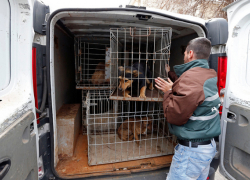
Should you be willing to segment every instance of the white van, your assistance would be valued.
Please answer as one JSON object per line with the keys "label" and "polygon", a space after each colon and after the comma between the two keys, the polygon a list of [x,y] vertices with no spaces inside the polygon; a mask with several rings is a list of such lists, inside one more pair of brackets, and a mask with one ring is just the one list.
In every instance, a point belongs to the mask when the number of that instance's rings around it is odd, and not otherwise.
{"label": "white van", "polygon": [[[206,21],[195,17],[139,7],[87,9],[82,8],[60,9],[49,15],[49,7],[38,1],[20,0],[1,0],[0,13],[1,64],[0,73],[0,180],[71,179],[109,179],[113,178],[126,179],[150,179],[165,178],[166,168],[170,166],[176,139],[169,133],[161,107],[162,95],[157,89],[145,90],[146,98],[142,98],[137,95],[130,97],[118,92],[118,66],[125,65],[132,65],[133,61],[146,60],[152,72],[152,79],[159,75],[166,78],[163,64],[169,64],[171,68],[175,65],[183,63],[183,51],[189,40],[198,37],[207,37],[212,43],[212,50],[209,62],[210,67],[216,70],[218,74],[218,88],[223,105],[220,109],[222,130],[221,138],[216,138],[219,145],[218,153],[213,161],[209,179],[212,179],[220,161],[220,172],[229,179],[250,179],[249,169],[250,145],[249,141],[250,101],[250,70],[249,54],[250,50],[250,0],[238,0],[225,8],[228,14],[228,21],[218,18]],[[139,132],[139,139],[121,141],[118,132],[128,118],[138,119],[141,132],[143,123],[147,122],[145,134]]]}

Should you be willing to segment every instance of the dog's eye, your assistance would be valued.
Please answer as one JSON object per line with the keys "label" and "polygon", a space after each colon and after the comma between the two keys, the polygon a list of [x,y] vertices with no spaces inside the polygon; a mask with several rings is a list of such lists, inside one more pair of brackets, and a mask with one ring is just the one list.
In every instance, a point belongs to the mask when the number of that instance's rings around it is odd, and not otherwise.
{"label": "dog's eye", "polygon": [[128,80],[125,80],[126,83]]}

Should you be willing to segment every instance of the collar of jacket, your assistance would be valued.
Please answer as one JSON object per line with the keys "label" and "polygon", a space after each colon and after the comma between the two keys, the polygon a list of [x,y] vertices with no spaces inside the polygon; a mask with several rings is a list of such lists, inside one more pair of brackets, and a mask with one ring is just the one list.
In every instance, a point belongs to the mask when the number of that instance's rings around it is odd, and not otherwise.
{"label": "collar of jacket", "polygon": [[204,59],[199,59],[191,61],[190,62],[179,65],[177,65],[173,67],[175,72],[178,77],[179,77],[186,71],[192,68],[197,67],[205,68],[209,69],[208,60]]}

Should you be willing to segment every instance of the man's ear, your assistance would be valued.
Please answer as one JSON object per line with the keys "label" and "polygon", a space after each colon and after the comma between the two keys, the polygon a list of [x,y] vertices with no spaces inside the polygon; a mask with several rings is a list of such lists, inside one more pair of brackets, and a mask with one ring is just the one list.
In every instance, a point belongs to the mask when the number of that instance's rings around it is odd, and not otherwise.
{"label": "man's ear", "polygon": [[191,59],[192,61],[194,57],[194,53],[193,50],[190,50],[188,54],[188,58],[190,62]]}

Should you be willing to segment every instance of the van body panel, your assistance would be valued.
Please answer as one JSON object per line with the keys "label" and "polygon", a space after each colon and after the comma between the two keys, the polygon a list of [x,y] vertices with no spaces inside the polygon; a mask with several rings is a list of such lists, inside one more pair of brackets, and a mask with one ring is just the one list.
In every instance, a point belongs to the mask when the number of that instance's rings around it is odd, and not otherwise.
{"label": "van body panel", "polygon": [[0,167],[3,168],[3,163],[9,160],[9,169],[3,178],[5,180],[15,180],[19,179],[30,180],[28,179],[37,180],[38,178],[38,170],[37,163],[36,158],[37,160],[36,141],[36,135],[32,129],[31,125],[34,118],[34,114],[32,111],[28,111],[19,118],[6,129],[0,136],[0,144],[3,145],[0,149]]}
{"label": "van body panel", "polygon": [[[6,179],[38,179],[38,173],[37,164],[38,160],[37,153],[38,146],[37,129],[37,125],[35,113],[35,105],[33,89],[32,72],[32,45],[34,33],[33,28],[33,1],[27,0],[5,0],[0,2],[0,7],[5,10],[1,12],[1,20],[3,15],[2,12],[9,10],[9,31],[6,35],[9,36],[9,44],[0,44],[8,46],[5,48],[0,48],[1,54],[9,55],[9,60],[6,58],[0,60],[9,61],[9,67],[4,68],[9,68],[10,76],[8,85],[0,91],[0,112],[1,116],[0,121],[0,143],[1,147],[0,158],[0,169],[9,168],[8,172],[0,178]],[[8,159],[10,163],[8,168],[6,165]]]}
{"label": "van body panel", "polygon": [[5,0],[1,2],[0,11],[2,15],[1,17],[0,15],[0,21],[2,24],[2,26],[0,28],[0,33],[1,45],[0,43],[1,57],[0,76],[1,81],[0,82],[0,91],[6,87],[9,83],[10,79],[10,5],[8,0]]}
{"label": "van body panel", "polygon": [[250,76],[249,71],[250,65],[250,49],[249,51],[250,43],[250,11],[249,13],[250,6],[250,2],[246,0],[240,0],[225,8],[227,10],[229,26],[229,37],[226,48],[228,60],[227,71],[227,78],[225,95],[224,99],[222,117],[221,116],[222,133],[220,139],[221,160],[220,169],[223,174],[230,179],[249,179],[250,175],[249,173],[250,165],[248,160],[250,157],[250,151],[249,140],[250,136],[249,132],[250,110],[250,87],[249,82]]}

